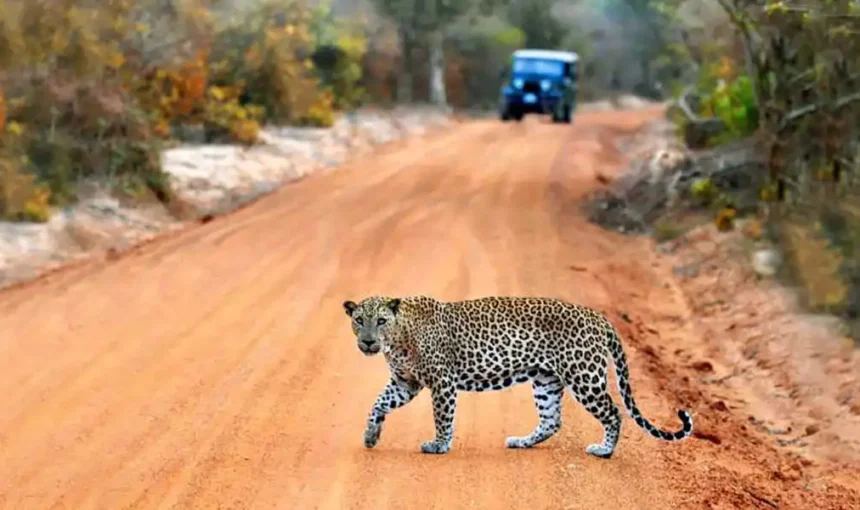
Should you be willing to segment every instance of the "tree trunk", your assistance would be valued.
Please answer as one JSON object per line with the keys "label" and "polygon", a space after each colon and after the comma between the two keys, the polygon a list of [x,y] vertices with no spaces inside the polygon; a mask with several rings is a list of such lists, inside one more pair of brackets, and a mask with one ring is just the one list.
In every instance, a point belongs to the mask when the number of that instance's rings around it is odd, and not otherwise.
{"label": "tree trunk", "polygon": [[645,90],[647,90],[649,94],[652,94],[654,89],[653,77],[651,61],[650,54],[647,54],[642,57],[641,63],[642,73],[642,81],[645,86]]}
{"label": "tree trunk", "polygon": [[399,76],[397,78],[397,101],[401,103],[408,104],[413,101],[413,59],[414,39],[408,29],[400,29],[401,55],[401,67]]}
{"label": "tree trunk", "polygon": [[428,39],[430,71],[430,102],[435,105],[442,106],[447,105],[447,99],[445,87],[445,69],[444,46],[444,38],[441,30],[435,30],[429,34]]}

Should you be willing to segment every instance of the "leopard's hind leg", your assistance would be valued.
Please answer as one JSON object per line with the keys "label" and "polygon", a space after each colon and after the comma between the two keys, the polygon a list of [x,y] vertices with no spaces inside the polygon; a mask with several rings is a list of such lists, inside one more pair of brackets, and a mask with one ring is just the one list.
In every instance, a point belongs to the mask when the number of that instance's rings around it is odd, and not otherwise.
{"label": "leopard's hind leg", "polygon": [[561,401],[565,386],[560,378],[548,371],[541,371],[532,379],[533,395],[534,401],[540,420],[536,428],[527,436],[507,438],[507,448],[530,448],[550,438],[560,429],[562,416],[561,409]]}
{"label": "leopard's hind leg", "polygon": [[620,437],[622,416],[610,395],[607,388],[608,373],[606,369],[606,360],[601,358],[600,354],[594,353],[573,363],[567,372],[566,382],[578,402],[593,416],[600,422],[604,430],[604,435],[601,443],[591,445],[586,448],[586,452],[600,458],[608,459],[612,456]]}

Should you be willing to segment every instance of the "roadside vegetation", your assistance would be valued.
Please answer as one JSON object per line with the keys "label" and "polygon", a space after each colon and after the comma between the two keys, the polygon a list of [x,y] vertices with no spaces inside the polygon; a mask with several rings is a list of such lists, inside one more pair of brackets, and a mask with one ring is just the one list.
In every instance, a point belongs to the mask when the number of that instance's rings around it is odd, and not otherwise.
{"label": "roadside vegetation", "polygon": [[[808,291],[812,307],[856,319],[860,316],[860,212],[857,207],[858,104],[860,4],[847,0],[812,3],[793,0],[420,0],[9,0],[0,4],[0,219],[45,222],[56,209],[74,203],[83,182],[97,180],[129,199],[171,201],[170,183],[160,167],[160,150],[180,142],[253,144],[266,124],[331,127],[339,113],[364,106],[424,103],[488,111],[496,108],[502,73],[513,49],[535,47],[576,51],[582,56],[578,97],[584,102],[629,93],[657,100],[675,100],[670,116],[680,139],[694,155],[690,179],[677,181],[689,207],[712,214],[720,230],[731,229],[739,218],[754,218],[757,236],[783,246],[795,277]],[[661,233],[678,231],[665,218],[656,218]],[[706,158],[715,170],[694,172]]]}
{"label": "roadside vegetation", "polygon": [[[525,46],[575,50],[591,60],[583,77],[580,97],[586,100],[616,91],[649,89],[645,80],[625,75],[630,34],[645,37],[656,32],[636,29],[639,11],[620,9],[628,4],[620,0],[599,4],[542,0],[349,0],[61,0],[10,0],[0,5],[0,220],[46,221],[56,209],[74,203],[83,182],[97,180],[129,198],[171,201],[170,183],[160,167],[160,150],[178,142],[254,144],[261,128],[267,124],[330,127],[338,113],[366,105],[425,102],[467,109],[488,109],[496,107],[502,72],[513,50]],[[635,54],[650,74],[653,55]]]}
{"label": "roadside vegetation", "polygon": [[170,200],[170,190],[159,163],[159,149],[175,141],[254,143],[263,123],[320,126],[332,125],[335,109],[355,107],[363,98],[360,82],[364,43],[361,32],[334,20],[326,3],[313,6],[300,0],[266,0],[236,3],[200,0],[89,1],[9,0],[0,6],[0,214],[5,219],[45,221],[53,208],[74,202],[77,187],[84,179],[99,178],[129,196],[151,194],[163,201]]}
{"label": "roadside vegetation", "polygon": [[[676,109],[674,118],[691,148],[719,151],[746,145],[749,156],[737,162],[740,181],[719,178],[734,171],[728,165],[711,179],[698,180],[699,189],[713,191],[717,225],[722,229],[731,228],[735,217],[746,217],[753,225],[745,229],[754,239],[774,244],[788,261],[782,274],[798,286],[811,310],[836,314],[845,318],[852,336],[860,339],[860,215],[858,211],[858,122],[860,118],[860,93],[857,86],[860,75],[860,4],[850,1],[825,2],[718,0],[731,31],[719,44],[716,58],[700,59],[698,80],[676,91],[683,108]],[[758,201],[737,200],[738,189],[756,192]]]}
{"label": "roadside vegetation", "polygon": [[[0,219],[45,222],[57,208],[73,203],[83,182],[95,179],[131,199],[153,197],[166,203],[172,199],[167,177],[161,170],[159,154],[164,147],[178,142],[254,144],[261,128],[268,124],[327,127],[336,120],[337,113],[366,105],[425,102],[467,109],[495,109],[503,70],[513,50],[526,46],[577,50],[587,62],[580,93],[584,100],[623,90],[655,94],[653,84],[673,61],[656,62],[669,43],[648,26],[650,13],[625,0],[602,2],[535,0],[352,0],[106,0],[9,0],[0,7]],[[650,42],[645,45],[630,43],[631,34]],[[632,59],[641,72],[628,73]]]}
{"label": "roadside vegetation", "polygon": [[[860,217],[858,210],[858,122],[860,118],[860,47],[860,4],[852,1],[804,2],[793,0],[720,0],[708,3],[672,0],[624,0],[659,34],[638,53],[651,65],[661,98],[674,100],[669,114],[688,156],[667,171],[676,178],[658,183],[662,188],[642,195],[650,198],[662,194],[662,200],[652,201],[636,219],[646,221],[649,230],[671,238],[690,226],[686,219],[708,211],[719,231],[731,230],[740,219],[754,246],[779,249],[785,262],[779,275],[797,285],[811,310],[837,314],[846,319],[854,338],[860,338]],[[628,193],[621,202],[638,200]]]}

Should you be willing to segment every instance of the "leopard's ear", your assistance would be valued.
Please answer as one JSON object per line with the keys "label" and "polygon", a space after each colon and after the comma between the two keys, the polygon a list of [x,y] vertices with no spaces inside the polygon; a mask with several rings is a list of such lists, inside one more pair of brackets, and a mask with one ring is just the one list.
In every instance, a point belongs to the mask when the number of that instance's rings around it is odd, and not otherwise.
{"label": "leopard's ear", "polygon": [[402,302],[401,299],[397,298],[392,298],[394,299],[389,300],[387,304],[388,308],[396,315],[398,313],[400,306]]}
{"label": "leopard's ear", "polygon": [[358,305],[352,301],[347,300],[343,304],[343,306],[345,310],[347,315],[351,317]]}

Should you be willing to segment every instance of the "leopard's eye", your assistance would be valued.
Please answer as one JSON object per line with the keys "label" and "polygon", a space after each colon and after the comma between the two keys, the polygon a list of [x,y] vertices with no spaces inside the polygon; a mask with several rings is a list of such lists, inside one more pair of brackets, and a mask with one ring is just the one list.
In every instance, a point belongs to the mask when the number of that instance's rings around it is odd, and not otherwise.
{"label": "leopard's eye", "polygon": [[384,325],[387,322],[385,318],[379,318],[377,321],[377,325],[380,326]]}
{"label": "leopard's eye", "polygon": [[364,321],[362,317],[357,317],[355,320],[358,325],[363,325],[364,323]]}

